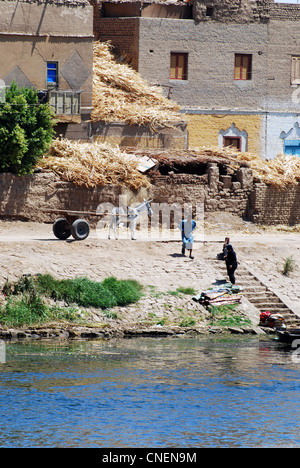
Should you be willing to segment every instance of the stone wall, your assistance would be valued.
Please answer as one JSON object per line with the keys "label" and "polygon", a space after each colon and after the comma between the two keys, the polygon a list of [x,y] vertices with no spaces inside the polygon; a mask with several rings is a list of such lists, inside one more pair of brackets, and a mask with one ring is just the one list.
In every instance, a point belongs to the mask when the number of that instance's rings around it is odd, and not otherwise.
{"label": "stone wall", "polygon": [[269,19],[269,14],[270,0],[254,1],[256,0],[194,0],[193,5],[194,17],[196,21],[214,20],[222,22],[235,22],[239,23],[262,22],[267,22]]}
{"label": "stone wall", "polygon": [[[224,211],[231,213],[260,224],[300,224],[300,185],[290,187],[285,190],[280,190],[263,184],[253,183],[252,170],[243,167],[232,175],[222,175],[217,164],[208,164],[206,173],[202,175],[188,174],[171,174],[152,177],[152,186],[149,193],[155,203],[190,203],[195,204],[203,203],[205,212]],[[106,202],[118,205],[122,189],[115,186],[109,186],[93,188],[78,187],[71,183],[61,181],[57,176],[50,172],[46,172],[20,177],[9,174],[0,174],[0,218],[40,222],[52,222],[59,216],[45,212],[49,209],[64,209],[74,211],[95,211],[100,203]],[[94,225],[98,219],[93,217],[88,220]]]}

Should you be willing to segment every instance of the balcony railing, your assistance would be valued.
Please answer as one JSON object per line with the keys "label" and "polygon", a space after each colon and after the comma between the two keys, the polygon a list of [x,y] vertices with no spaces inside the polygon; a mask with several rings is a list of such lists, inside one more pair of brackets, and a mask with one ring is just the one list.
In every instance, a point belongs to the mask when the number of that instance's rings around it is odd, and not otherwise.
{"label": "balcony railing", "polygon": [[81,105],[81,93],[79,92],[66,91],[54,90],[49,90],[48,100],[50,107],[54,110],[55,114],[60,115],[80,115]]}

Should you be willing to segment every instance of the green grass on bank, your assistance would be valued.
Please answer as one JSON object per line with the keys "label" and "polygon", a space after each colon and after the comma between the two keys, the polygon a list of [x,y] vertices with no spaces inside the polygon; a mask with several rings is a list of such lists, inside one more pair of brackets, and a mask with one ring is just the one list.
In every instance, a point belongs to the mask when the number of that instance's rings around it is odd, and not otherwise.
{"label": "green grass on bank", "polygon": [[[22,276],[17,282],[13,283],[7,281],[3,288],[3,292],[6,297],[6,302],[4,306],[0,307],[0,323],[9,326],[18,326],[38,324],[44,323],[50,321],[58,321],[65,320],[73,322],[76,321],[82,321],[82,316],[74,305],[86,308],[90,307],[104,309],[106,310],[115,306],[125,306],[129,304],[137,302],[143,294],[142,287],[137,281],[131,280],[118,280],[113,277],[108,278],[101,282],[92,281],[87,278],[82,278],[58,280],[48,274],[44,275],[30,276]],[[63,301],[65,305],[58,305],[55,301]],[[51,304],[49,299],[52,299]]]}
{"label": "green grass on bank", "polygon": [[228,304],[230,305],[214,306],[208,307],[212,317],[211,325],[216,326],[235,326],[237,327],[242,326],[246,326],[251,325],[251,321],[247,318],[239,314],[237,310],[237,304]]}
{"label": "green grass on bank", "polygon": [[174,291],[168,291],[168,294],[178,296],[182,295],[180,294],[192,295],[192,296],[197,294],[197,292],[194,288],[186,287],[179,287]]}

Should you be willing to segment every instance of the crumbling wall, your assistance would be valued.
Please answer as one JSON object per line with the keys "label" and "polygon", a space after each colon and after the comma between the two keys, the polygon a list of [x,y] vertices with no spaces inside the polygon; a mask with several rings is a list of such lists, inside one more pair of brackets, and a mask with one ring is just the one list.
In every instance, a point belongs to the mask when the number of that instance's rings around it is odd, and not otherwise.
{"label": "crumbling wall", "polygon": [[[283,190],[260,183],[254,183],[251,169],[243,167],[238,170],[232,175],[222,175],[218,164],[209,163],[205,174],[199,175],[184,173],[170,173],[166,175],[154,175],[151,180],[153,185],[148,192],[154,203],[181,203],[203,204],[204,212],[225,211],[256,223],[271,225],[282,224],[291,225],[300,223],[300,184],[290,186]],[[79,187],[72,183],[61,181],[53,172],[47,172],[24,176],[17,176],[9,174],[0,174],[0,218],[14,219],[39,222],[53,222],[58,216],[47,213],[46,209],[56,209],[76,211],[96,211],[99,204],[107,202],[115,205],[119,205],[119,197],[122,193],[122,188],[110,185],[92,188]],[[97,222],[98,218],[90,218],[89,222]]]}
{"label": "crumbling wall", "polygon": [[260,22],[267,22],[269,19],[269,12],[270,0],[254,1],[256,0],[195,0],[193,3],[193,13],[195,21],[205,21],[214,20],[222,22],[235,22],[239,23]]}
{"label": "crumbling wall", "polygon": [[152,190],[152,196],[154,201],[158,203],[166,202],[170,204],[175,203],[191,203],[195,204],[203,203],[204,212],[222,211],[226,211],[241,217],[246,217],[249,198],[253,188],[253,178],[251,169],[246,168],[242,168],[237,171],[233,178],[231,175],[221,175],[218,165],[214,163],[209,163],[206,174],[202,175],[186,174],[177,174],[173,173],[165,176],[154,176],[152,180],[153,185]]}

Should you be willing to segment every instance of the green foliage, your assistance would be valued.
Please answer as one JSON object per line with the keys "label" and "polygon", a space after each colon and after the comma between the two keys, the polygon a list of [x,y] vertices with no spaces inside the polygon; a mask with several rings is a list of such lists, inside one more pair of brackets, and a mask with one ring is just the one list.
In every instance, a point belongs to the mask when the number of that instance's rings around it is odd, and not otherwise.
{"label": "green foliage", "polygon": [[289,276],[291,272],[293,272],[296,268],[296,263],[293,258],[294,257],[287,257],[284,262],[284,266],[282,272],[283,275],[288,276]]}
{"label": "green foliage", "polygon": [[20,296],[11,296],[8,300],[4,308],[1,308],[0,313],[0,322],[8,326],[16,326],[31,325],[37,323],[42,323],[48,318],[47,307],[39,296],[33,296],[29,294],[24,294]]}
{"label": "green foliage", "polygon": [[168,294],[178,296],[181,294],[191,295],[195,295],[196,294],[196,290],[192,288],[188,287],[179,287],[174,291],[168,291]]}
{"label": "green foliage", "polygon": [[194,318],[190,317],[183,317],[179,325],[179,326],[184,327],[191,327],[196,325],[196,320]]}
{"label": "green foliage", "polygon": [[41,324],[50,321],[58,320],[81,321],[78,311],[73,308],[53,306],[49,306],[42,295],[39,287],[38,287],[34,278],[30,276],[24,275],[15,283],[6,282],[3,288],[3,293],[9,297],[4,307],[0,308],[0,323],[10,326],[19,326]]}
{"label": "green foliage", "polygon": [[54,135],[53,126],[52,112],[48,104],[44,104],[38,105],[38,101],[37,92],[31,88],[25,88],[19,89],[17,85],[13,82],[10,88],[6,91],[5,102],[0,104],[0,172],[11,172],[20,175],[31,173],[38,161],[45,153],[51,144]]}
{"label": "green foliage", "polygon": [[211,312],[213,319],[211,323],[212,325],[225,326],[246,326],[251,324],[251,321],[247,318],[243,316],[238,314],[236,310],[237,306],[236,304],[228,304],[230,305],[217,306],[209,307],[209,311]]}
{"label": "green foliage", "polygon": [[107,310],[111,307],[116,306],[123,306],[138,301],[142,295],[142,286],[137,282],[133,280],[118,280],[114,277],[108,278],[101,282],[92,281],[86,278],[67,279],[59,280],[54,278],[50,275],[27,276],[23,276],[15,283],[6,282],[3,288],[3,292],[8,298],[5,307],[0,308],[0,323],[12,326],[20,326],[26,324],[42,323],[46,321],[60,320],[77,321],[81,321],[77,310],[71,307],[49,306],[46,302],[45,298],[50,298],[56,301],[65,301],[68,305],[76,304],[82,307],[92,307],[104,309],[107,317],[112,318],[117,318],[116,314]]}
{"label": "green foliage", "polygon": [[63,300],[69,303],[76,303],[81,306],[86,307],[92,307],[105,309],[115,306],[124,306],[128,304],[133,303],[139,300],[142,294],[142,286],[137,282],[133,280],[118,280],[113,277],[108,278],[101,282],[92,281],[87,278],[82,278],[59,280],[54,279],[51,275],[41,275],[37,277],[37,283],[41,292],[56,300]]}

